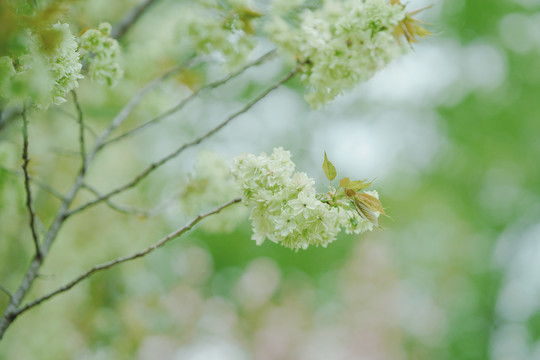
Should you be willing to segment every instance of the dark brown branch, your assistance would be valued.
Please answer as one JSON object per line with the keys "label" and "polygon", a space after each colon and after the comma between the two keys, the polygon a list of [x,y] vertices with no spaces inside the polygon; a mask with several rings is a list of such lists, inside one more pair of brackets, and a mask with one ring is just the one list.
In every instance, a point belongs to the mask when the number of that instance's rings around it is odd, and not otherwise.
{"label": "dark brown branch", "polygon": [[261,64],[275,56],[276,52],[275,50],[271,50],[254,61],[247,64],[237,71],[221,79],[204,86],[192,93],[181,101],[175,106],[145,123],[126,132],[104,143],[102,147],[103,147],[140,132],[145,129],[157,123],[172,114],[179,111],[192,100],[202,93],[216,88],[224,84],[240,75],[250,68]]}
{"label": "dark brown branch", "polygon": [[198,138],[190,142],[183,145],[173,152],[158,161],[153,163],[131,181],[126,184],[111,191],[104,195],[74,209],[67,214],[68,217],[106,200],[135,186],[155,170],[164,164],[173,159],[183,152],[185,150],[199,144],[219,131],[233,120],[242,114],[243,114],[277,88],[294,76],[298,71],[300,67],[296,67],[284,77],[275,84],[266,90],[248,103],[240,110],[231,115],[217,126]]}
{"label": "dark brown branch", "polygon": [[31,179],[28,170],[29,159],[28,150],[28,120],[26,114],[26,110],[24,107],[22,113],[23,125],[22,129],[23,141],[23,153],[22,155],[23,163],[22,167],[24,175],[25,184],[26,200],[26,204],[29,214],[29,223],[31,231],[37,257],[40,258],[42,257],[41,249],[36,228],[36,216],[35,211],[33,207],[32,200],[32,194],[30,184]]}
{"label": "dark brown branch", "polygon": [[145,0],[139,5],[135,8],[117,25],[113,28],[112,33],[112,37],[116,39],[120,39],[137,21],[144,13],[156,0]]}
{"label": "dark brown branch", "polygon": [[82,274],[63,286],[54,291],[27,304],[22,307],[14,314],[14,319],[26,311],[55,296],[67,291],[82,281],[96,273],[113,267],[119,264],[142,257],[161,247],[171,240],[180,236],[191,229],[192,227],[205,218],[218,213],[224,209],[232,205],[241,201],[241,199],[237,198],[207,213],[199,215],[184,226],[163,238],[158,242],[140,251],[128,256],[118,258],[93,267],[93,268]]}

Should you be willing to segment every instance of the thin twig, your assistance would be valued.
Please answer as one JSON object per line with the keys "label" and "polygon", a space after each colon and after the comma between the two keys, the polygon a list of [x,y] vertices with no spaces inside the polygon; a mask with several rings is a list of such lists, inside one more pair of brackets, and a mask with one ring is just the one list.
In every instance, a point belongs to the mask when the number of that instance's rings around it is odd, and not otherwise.
{"label": "thin twig", "polygon": [[[185,190],[177,191],[177,192],[153,208],[149,210],[143,210],[128,206],[120,204],[114,202],[109,199],[105,200],[105,204],[114,210],[124,214],[130,214],[140,216],[146,218],[150,218],[155,216],[161,213],[165,209],[172,204],[174,204],[177,200],[176,198],[182,194]],[[97,189],[87,184],[83,184],[83,187],[92,193],[97,197],[101,197],[102,195]]]}
{"label": "thin twig", "polygon": [[[76,115],[72,114],[61,107],[53,107],[55,108],[51,108],[51,110],[59,112],[63,114],[67,117],[76,121],[78,121],[78,117]],[[97,138],[98,135],[97,134],[91,127],[86,124],[84,124],[84,128],[94,137],[92,138]]]}
{"label": "thin twig", "polygon": [[57,112],[59,112],[63,114],[67,117],[69,118],[77,121],[77,116],[74,114],[73,114],[66,110],[62,107],[57,106],[50,109],[51,110]]}
{"label": "thin twig", "polygon": [[230,206],[241,201],[241,199],[237,198],[207,213],[199,215],[184,226],[163,238],[158,242],[150,246],[145,249],[128,256],[118,258],[93,267],[93,268],[82,274],[58,289],[25,305],[15,312],[15,317],[19,316],[26,311],[53,297],[70,289],[82,281],[94,274],[100,271],[105,270],[122,263],[142,257],[152,252],[165,244],[171,240],[180,236],[191,229],[192,227],[205,218],[217,213]]}
{"label": "thin twig", "polygon": [[136,106],[140,103],[146,94],[160,84],[164,80],[175,73],[197,61],[198,60],[192,58],[185,63],[174,67],[150,82],[135,95],[122,109],[107,128],[100,134],[96,140],[93,151],[89,155],[89,157],[93,157],[97,151],[99,151],[104,145],[107,139],[113,131],[121,125],[131,113]]}
{"label": "thin twig", "polygon": [[206,85],[197,90],[182,100],[175,106],[145,123],[109,140],[103,144],[102,148],[110,144],[140,132],[152,125],[154,125],[168,116],[182,109],[191,101],[202,93],[216,88],[224,84],[240,75],[250,68],[261,64],[275,56],[277,50],[271,50],[257,59],[247,64],[237,71],[221,79]]}
{"label": "thin twig", "polygon": [[137,21],[144,13],[156,0],[146,0],[139,5],[128,14],[112,31],[112,38],[120,39]]}
{"label": "thin twig", "polygon": [[47,231],[40,217],[39,216],[35,216],[37,217],[35,218],[37,227],[39,230],[41,235],[45,235]]}
{"label": "thin twig", "polygon": [[1,291],[6,294],[9,297],[10,303],[12,299],[12,295],[11,292],[6,289],[6,288],[1,285],[0,286],[0,291]]}
{"label": "thin twig", "polygon": [[84,124],[83,113],[75,90],[72,90],[72,94],[75,107],[78,115],[79,131],[79,144],[81,160],[81,170],[83,174],[85,173],[87,168],[86,159],[85,141],[84,132]]}
{"label": "thin twig", "polygon": [[50,149],[52,153],[56,154],[56,155],[68,158],[80,157],[80,151],[78,150],[74,150],[66,149],[59,147],[51,147]]}
{"label": "thin twig", "polygon": [[60,200],[65,202],[65,199],[63,195],[47,184],[40,180],[33,178],[30,180],[43,190],[54,196]]}
{"label": "thin twig", "polygon": [[[137,209],[116,203],[108,199],[104,201],[110,208],[121,213],[125,214],[129,214],[148,217],[149,213],[145,211]],[[98,190],[91,186],[87,184],[83,184],[83,188],[87,189],[89,191],[97,197],[103,196]]]}
{"label": "thin twig", "polygon": [[184,193],[185,190],[179,190],[156,206],[154,208],[147,212],[147,217],[150,218],[155,216],[161,213],[168,207],[176,203],[178,200],[177,198]]}
{"label": "thin twig", "polygon": [[22,167],[24,175],[25,182],[26,200],[26,205],[28,209],[30,220],[30,227],[37,257],[42,257],[42,254],[37,233],[35,221],[36,214],[32,204],[32,194],[30,184],[30,175],[28,171],[29,158],[28,153],[28,120],[26,114],[26,110],[24,107],[22,112],[23,126],[22,130],[23,140],[23,153],[22,155],[23,163]]}
{"label": "thin twig", "polygon": [[107,193],[72,210],[66,214],[67,217],[80,212],[103,201],[104,201],[135,186],[155,170],[164,164],[176,157],[185,150],[198,144],[215,134],[237,117],[246,112],[257,103],[264,98],[270,93],[295,75],[299,71],[299,66],[298,66],[275,84],[266,90],[248,103],[240,110],[231,115],[217,126],[198,138],[190,142],[183,145],[173,152],[158,161],[153,163],[131,181],[126,184],[115,189]]}
{"label": "thin twig", "polygon": [[[64,196],[60,193],[44,182],[33,177],[29,179],[31,180],[30,181],[43,190],[49,193],[55,197],[62,201],[64,200]],[[23,172],[21,172],[9,169],[4,167],[0,165],[0,170],[4,171],[9,174],[15,176],[24,176]]]}
{"label": "thin twig", "polygon": [[[30,264],[16,292],[14,293],[10,302],[0,318],[0,341],[15,318],[20,305],[26,295],[37,277],[44,259],[47,255],[61,228],[68,217],[69,208],[83,184],[85,175],[80,168],[69,191],[63,198],[63,200],[43,240],[40,253],[35,255]],[[137,92],[131,100],[120,112],[111,123],[100,135],[96,140],[93,149],[86,155],[86,165],[90,165],[100,146],[108,137],[112,131],[122,124],[131,112],[142,100],[145,94],[154,88],[163,80],[175,72],[182,68],[182,66],[177,66],[148,84],[144,88]],[[199,59],[190,59],[188,64]]]}

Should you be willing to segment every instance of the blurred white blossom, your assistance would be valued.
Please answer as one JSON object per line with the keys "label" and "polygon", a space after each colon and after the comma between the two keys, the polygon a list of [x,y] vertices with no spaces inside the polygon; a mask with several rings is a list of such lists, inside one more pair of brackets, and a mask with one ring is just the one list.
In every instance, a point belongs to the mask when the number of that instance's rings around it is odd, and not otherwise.
{"label": "blurred white blossom", "polygon": [[230,68],[235,68],[243,64],[257,44],[254,34],[254,20],[261,16],[254,8],[253,4],[249,1],[230,0],[224,1],[211,0],[202,2],[202,5],[189,7],[184,10],[182,20],[180,24],[180,32],[183,40],[189,43],[195,54],[202,55],[213,55],[223,62]]}
{"label": "blurred white blossom", "polygon": [[118,58],[120,53],[120,49],[117,40],[111,37],[111,25],[108,23],[101,23],[98,29],[88,29],[80,36],[80,42],[81,54],[88,63],[88,73],[91,79],[99,83],[104,83],[110,86],[114,86],[123,75],[123,71],[118,64]]}
{"label": "blurred white blossom", "polygon": [[65,97],[66,93],[77,87],[79,79],[83,78],[80,72],[82,67],[75,37],[71,33],[68,24],[58,22],[49,28],[45,29],[39,35],[28,31],[20,35],[22,53],[18,56],[4,56],[0,58],[0,81],[1,97],[5,102],[30,100],[39,107],[45,108],[52,104],[60,104],[66,101]]}
{"label": "blurred white blossom", "polygon": [[[181,198],[182,209],[189,215],[197,215],[204,209],[221,205],[233,199],[240,196],[240,190],[230,172],[230,165],[226,160],[213,151],[207,150],[203,150],[197,156],[194,168],[194,173],[189,182]],[[201,223],[202,228],[211,232],[230,232],[246,217],[246,209],[240,206],[232,206],[210,217]]]}
{"label": "blurred white blossom", "polygon": [[52,75],[53,83],[51,94],[51,102],[54,104],[59,104],[67,101],[64,97],[66,93],[78,86],[78,79],[84,78],[80,73],[82,65],[79,60],[79,54],[77,50],[78,46],[74,36],[70,33],[69,25],[58,22],[52,28],[61,34],[61,39],[57,44],[53,53],[48,57],[50,69]]}

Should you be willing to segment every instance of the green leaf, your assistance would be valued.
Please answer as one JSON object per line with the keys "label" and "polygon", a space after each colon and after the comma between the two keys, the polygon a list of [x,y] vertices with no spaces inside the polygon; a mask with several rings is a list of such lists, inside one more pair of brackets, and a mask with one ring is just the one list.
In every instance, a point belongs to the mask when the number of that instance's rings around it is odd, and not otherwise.
{"label": "green leaf", "polygon": [[344,188],[347,188],[347,186],[350,182],[350,178],[346,177],[340,180],[340,186]]}
{"label": "green leaf", "polygon": [[354,181],[350,182],[345,186],[344,187],[358,192],[368,188],[371,184],[371,182],[361,181],[363,180],[356,180],[358,181]]}
{"label": "green leaf", "polygon": [[370,208],[364,203],[357,198],[353,199],[353,203],[359,215],[366,220],[372,223],[377,227],[379,227],[378,223],[378,219],[374,211]]}
{"label": "green leaf", "polygon": [[328,180],[332,181],[336,176],[337,174],[336,170],[332,163],[329,161],[325,151],[324,156],[323,169],[326,176]]}

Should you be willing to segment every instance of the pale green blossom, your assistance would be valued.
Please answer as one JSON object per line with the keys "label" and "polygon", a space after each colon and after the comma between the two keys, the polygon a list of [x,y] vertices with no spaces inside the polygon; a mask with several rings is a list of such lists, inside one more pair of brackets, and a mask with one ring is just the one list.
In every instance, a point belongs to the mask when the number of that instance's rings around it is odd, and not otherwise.
{"label": "pale green blossom", "polygon": [[82,78],[78,48],[75,38],[70,32],[69,25],[58,22],[38,36],[29,31],[20,34],[22,52],[12,57],[4,56],[0,59],[0,87],[2,91],[1,96],[6,102],[23,101],[30,101],[39,107],[45,108],[52,104],[60,104],[66,101],[65,97],[67,93],[78,86],[78,80]]}
{"label": "pale green blossom", "polygon": [[81,54],[88,63],[88,74],[93,81],[106,84],[113,87],[123,77],[123,71],[118,63],[120,48],[118,42],[111,37],[111,25],[108,23],[101,23],[98,29],[90,29],[85,31],[80,38],[80,44]]}
{"label": "pale green blossom", "polygon": [[[344,229],[347,234],[358,234],[367,231],[373,230],[374,224],[360,217],[358,213],[350,201],[342,199],[337,201],[336,208],[337,214],[339,221],[340,226]],[[377,191],[367,191],[366,193],[375,197],[378,199],[378,195]],[[379,215],[377,212],[377,216]]]}
{"label": "pale green blossom", "polygon": [[327,0],[316,10],[304,9],[297,18],[297,24],[288,22],[275,14],[265,27],[272,40],[279,44],[285,52],[291,54],[301,65],[302,80],[308,85],[307,101],[315,108],[330,101],[343,92],[368,79],[406,50],[395,35],[395,30],[406,17],[404,6],[398,3],[391,4],[388,0]]}
{"label": "pale green blossom", "polygon": [[52,55],[48,57],[50,69],[54,83],[53,84],[51,94],[51,102],[54,104],[60,104],[66,101],[65,94],[78,86],[78,79],[84,78],[80,73],[82,66],[79,60],[78,45],[74,37],[71,33],[68,24],[56,23],[52,28],[62,34],[61,39],[58,43]]}
{"label": "pale green blossom", "polygon": [[271,14],[276,15],[285,15],[299,8],[305,1],[306,0],[273,0],[270,5],[271,5],[270,10]]}
{"label": "pale green blossom", "polygon": [[333,201],[331,194],[317,194],[314,185],[314,180],[301,172],[294,172],[295,165],[291,160],[291,153],[281,148],[276,148],[270,156],[263,153],[259,156],[245,153],[235,159],[231,171],[243,192],[242,202],[251,210],[250,218],[254,229],[252,238],[260,246],[266,238],[272,241],[293,249],[305,249],[311,246],[326,246],[335,240],[340,228],[344,228],[347,233],[358,233],[373,229],[373,224],[359,216],[351,202],[346,200]]}
{"label": "pale green blossom", "polygon": [[192,6],[183,10],[183,18],[180,25],[181,40],[187,43],[197,55],[212,55],[225,64],[230,68],[236,68],[243,64],[257,44],[257,40],[254,35],[254,20],[262,15],[255,11],[252,1],[238,0],[216,1],[204,1],[198,6]]}
{"label": "pale green blossom", "polygon": [[[203,150],[197,155],[192,176],[181,197],[181,203],[183,211],[187,214],[193,216],[198,215],[201,211],[224,204],[234,198],[240,196],[240,190],[230,172],[230,165],[225,159],[214,152],[209,150]],[[208,232],[231,232],[246,217],[246,209],[240,206],[232,206],[209,218],[200,224]]]}

